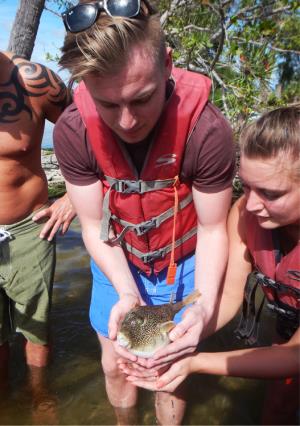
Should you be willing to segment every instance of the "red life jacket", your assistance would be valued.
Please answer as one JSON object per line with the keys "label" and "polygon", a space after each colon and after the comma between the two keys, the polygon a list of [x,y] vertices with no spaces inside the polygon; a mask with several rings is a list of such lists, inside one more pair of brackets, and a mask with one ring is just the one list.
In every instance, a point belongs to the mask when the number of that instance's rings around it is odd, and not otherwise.
{"label": "red life jacket", "polygon": [[[196,244],[197,220],[191,193],[191,184],[179,182],[179,177],[185,147],[204,107],[207,103],[210,89],[210,80],[206,77],[195,73],[173,68],[173,77],[175,81],[175,87],[163,111],[140,176],[137,175],[130,162],[126,150],[121,147],[111,131],[99,117],[93,99],[82,82],[76,90],[74,99],[87,131],[93,151],[104,176],[103,182],[105,195],[103,203],[103,216],[101,234],[101,239],[108,242],[108,230],[111,225],[116,236],[114,242],[121,242],[128,259],[148,275],[159,272],[169,265],[171,256],[173,225],[175,230],[175,246],[174,257],[175,261],[194,251]],[[175,226],[173,219],[176,191],[179,203]]]}
{"label": "red life jacket", "polygon": [[255,269],[263,274],[267,278],[271,279],[268,285],[268,279],[262,280],[262,288],[266,296],[269,301],[276,304],[280,310],[280,306],[300,310],[300,243],[290,252],[286,255],[281,257],[281,259],[277,259],[278,251],[276,253],[276,248],[274,239],[275,233],[264,228],[260,227],[255,216],[249,213],[245,215],[247,223],[246,230],[247,245],[253,260],[253,265]]}

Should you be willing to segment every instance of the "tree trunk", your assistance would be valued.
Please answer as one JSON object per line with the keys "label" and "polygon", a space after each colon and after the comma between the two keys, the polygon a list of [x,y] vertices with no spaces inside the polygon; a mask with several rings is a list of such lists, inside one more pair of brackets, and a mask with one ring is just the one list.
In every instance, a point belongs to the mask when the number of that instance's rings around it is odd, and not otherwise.
{"label": "tree trunk", "polygon": [[40,21],[40,18],[44,8],[45,0],[20,0],[19,6],[10,35],[8,50],[13,52],[27,59],[31,58]]}

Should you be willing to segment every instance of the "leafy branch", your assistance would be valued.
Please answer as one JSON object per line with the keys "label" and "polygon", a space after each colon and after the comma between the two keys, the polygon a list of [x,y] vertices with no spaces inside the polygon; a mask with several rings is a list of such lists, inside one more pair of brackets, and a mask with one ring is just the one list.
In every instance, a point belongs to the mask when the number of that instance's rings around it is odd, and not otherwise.
{"label": "leafy branch", "polygon": [[191,0],[185,1],[177,0],[165,1],[160,2],[162,21],[170,45],[173,49],[174,63],[179,66],[208,75],[212,80],[212,98],[237,127],[245,120],[268,107],[300,100],[299,85],[296,80],[300,77],[300,27],[299,4],[292,0],[257,0],[254,5],[252,0]]}

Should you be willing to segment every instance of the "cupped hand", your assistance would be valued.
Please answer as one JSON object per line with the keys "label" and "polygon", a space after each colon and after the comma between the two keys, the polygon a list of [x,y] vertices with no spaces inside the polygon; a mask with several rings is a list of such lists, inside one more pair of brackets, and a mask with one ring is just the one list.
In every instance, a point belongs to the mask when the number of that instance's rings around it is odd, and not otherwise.
{"label": "cupped hand", "polygon": [[38,212],[33,216],[32,220],[36,222],[40,220],[45,218],[49,218],[42,229],[40,233],[40,238],[46,238],[49,242],[53,239],[58,230],[61,228],[61,234],[65,234],[68,229],[70,224],[76,215],[75,211],[73,207],[67,194],[64,195],[64,196],[58,199],[52,204],[48,207]]}
{"label": "cupped hand", "polygon": [[119,328],[121,322],[124,318],[127,312],[133,308],[142,304],[143,303],[138,295],[133,292],[131,293],[127,293],[119,294],[119,300],[113,307],[111,311],[108,326],[109,333],[109,337],[112,341],[116,339]]}
{"label": "cupped hand", "polygon": [[127,376],[134,377],[137,379],[145,379],[150,380],[154,378],[156,379],[158,376],[158,372],[155,368],[151,369],[149,369],[142,367],[138,364],[125,359],[119,359],[118,362],[118,366],[123,373]]}
{"label": "cupped hand", "polygon": [[118,366],[123,373],[128,376],[133,377],[137,379],[154,380],[164,371],[169,367],[169,363],[167,363],[163,366],[158,367],[148,368],[142,366],[136,362],[128,360],[129,359],[119,358],[117,361]]}
{"label": "cupped hand", "polygon": [[154,391],[174,392],[179,385],[183,382],[192,371],[191,366],[191,361],[194,356],[189,356],[181,359],[175,362],[171,365],[169,369],[160,372],[158,377],[153,375],[148,377],[139,378],[136,376],[128,375],[127,380],[137,386]]}

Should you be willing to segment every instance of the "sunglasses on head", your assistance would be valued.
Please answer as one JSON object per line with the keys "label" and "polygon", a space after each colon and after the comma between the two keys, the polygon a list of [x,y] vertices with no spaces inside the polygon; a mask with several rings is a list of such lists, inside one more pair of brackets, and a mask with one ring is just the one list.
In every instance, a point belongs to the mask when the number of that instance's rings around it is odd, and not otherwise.
{"label": "sunglasses on head", "polygon": [[92,3],[81,3],[69,9],[62,13],[62,17],[66,30],[73,33],[84,31],[92,26],[96,21],[100,12],[103,11],[108,15],[112,17],[116,16],[130,18],[137,16],[140,11],[140,0],[103,0]]}

